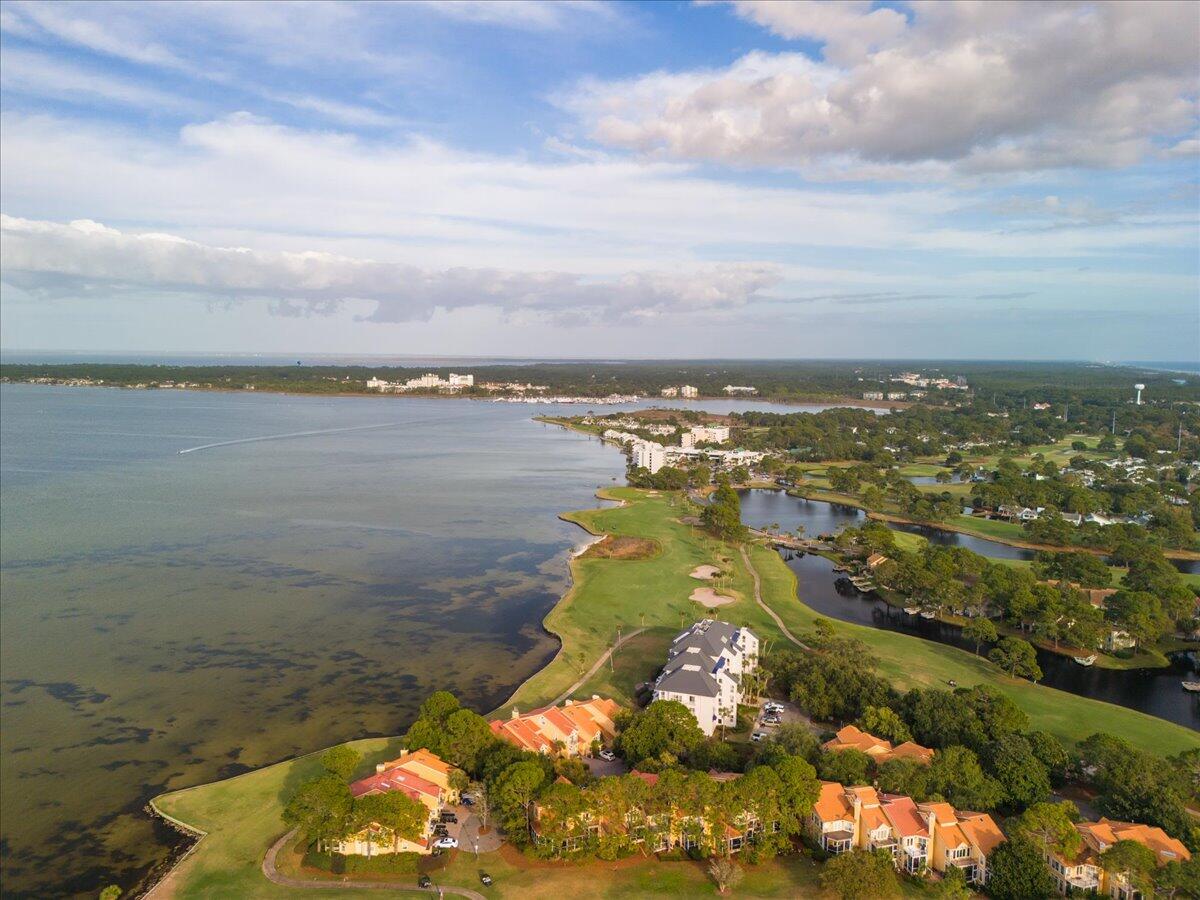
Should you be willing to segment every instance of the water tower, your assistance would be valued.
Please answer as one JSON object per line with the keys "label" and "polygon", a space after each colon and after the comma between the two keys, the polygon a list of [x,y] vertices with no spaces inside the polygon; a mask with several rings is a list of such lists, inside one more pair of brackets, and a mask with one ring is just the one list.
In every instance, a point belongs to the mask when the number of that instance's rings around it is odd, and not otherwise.
{"label": "water tower", "polygon": [[1145,388],[1145,385],[1141,383],[1134,384],[1134,386],[1136,393],[1135,405],[1142,405],[1142,400],[1141,396],[1142,392]]}

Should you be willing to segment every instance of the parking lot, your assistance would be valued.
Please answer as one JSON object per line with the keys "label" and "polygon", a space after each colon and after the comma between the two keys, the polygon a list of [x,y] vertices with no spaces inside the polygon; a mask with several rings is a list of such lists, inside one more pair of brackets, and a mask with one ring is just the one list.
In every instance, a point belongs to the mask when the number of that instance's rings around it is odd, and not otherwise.
{"label": "parking lot", "polygon": [[[760,707],[751,733],[762,732],[769,736],[776,731],[779,726],[785,724],[802,725],[816,732],[818,731],[804,713],[791,702],[771,699],[763,699],[764,707]],[[782,707],[779,713],[779,725],[768,725],[764,723],[765,714],[765,705],[768,701]]]}

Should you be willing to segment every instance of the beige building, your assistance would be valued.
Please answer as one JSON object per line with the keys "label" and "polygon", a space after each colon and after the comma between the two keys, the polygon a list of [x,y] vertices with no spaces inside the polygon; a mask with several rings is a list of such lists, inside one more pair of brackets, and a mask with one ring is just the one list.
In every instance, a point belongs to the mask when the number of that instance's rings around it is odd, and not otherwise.
{"label": "beige building", "polygon": [[377,765],[375,774],[350,784],[352,797],[400,791],[424,805],[429,812],[421,836],[415,841],[401,837],[379,823],[371,823],[361,831],[342,840],[330,842],[329,850],[336,854],[372,856],[401,852],[428,853],[432,850],[434,824],[443,808],[458,803],[458,792],[453,786],[452,774],[457,770],[426,749],[405,751],[397,759]]}
{"label": "beige building", "polygon": [[811,837],[827,852],[837,854],[857,849],[889,852],[897,869],[916,875],[929,870],[941,873],[952,867],[961,868],[969,883],[984,884],[987,878],[987,864],[992,852],[1005,838],[990,815],[956,810],[947,803],[917,803],[907,796],[880,794],[871,786],[847,787],[831,782],[822,782],[819,796],[808,822]]}
{"label": "beige building", "polygon": [[550,755],[570,757],[591,756],[593,745],[609,743],[615,738],[616,728],[613,720],[622,708],[614,701],[594,694],[589,701],[577,702],[569,699],[560,707],[543,707],[521,715],[515,706],[508,720],[495,720],[490,723],[492,733],[524,750]]}

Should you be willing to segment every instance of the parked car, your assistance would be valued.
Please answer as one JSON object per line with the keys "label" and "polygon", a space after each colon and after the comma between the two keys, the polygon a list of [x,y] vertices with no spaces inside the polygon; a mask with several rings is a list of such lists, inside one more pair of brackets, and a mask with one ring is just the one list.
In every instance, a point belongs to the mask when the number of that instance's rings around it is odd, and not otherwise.
{"label": "parked car", "polygon": [[458,847],[458,840],[449,836],[444,836],[435,842],[434,847],[441,849],[454,849]]}
{"label": "parked car", "polygon": [[599,751],[599,756],[602,760],[609,761],[613,761],[615,758],[613,751],[607,748],[604,748]]}
{"label": "parked car", "polygon": [[750,737],[751,742],[760,742],[766,738],[767,734],[764,732],[753,732]]}
{"label": "parked car", "polygon": [[481,883],[485,886],[491,886],[493,882],[492,878],[489,874],[485,872],[481,872],[480,877]]}
{"label": "parked car", "polygon": [[459,798],[462,804],[469,807],[474,805],[475,801],[474,797],[468,794],[464,794]]}
{"label": "parked car", "polygon": [[425,874],[421,874],[418,879],[418,887],[422,889],[431,889],[432,883],[430,876]]}
{"label": "parked car", "polygon": [[452,811],[445,810],[440,813],[439,819],[443,823],[457,823],[457,815]]}

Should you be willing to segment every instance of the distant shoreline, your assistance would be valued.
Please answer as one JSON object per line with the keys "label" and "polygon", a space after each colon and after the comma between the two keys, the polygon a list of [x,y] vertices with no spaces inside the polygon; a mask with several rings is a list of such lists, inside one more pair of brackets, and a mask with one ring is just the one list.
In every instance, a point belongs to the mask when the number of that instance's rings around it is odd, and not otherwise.
{"label": "distant shoreline", "polygon": [[[97,383],[81,384],[2,377],[0,384],[40,387],[95,388],[149,392],[156,391],[249,394],[265,394],[281,396],[339,398],[388,398],[473,400],[488,403],[505,403],[513,405],[542,406],[562,405],[564,401],[547,401],[527,402],[512,398],[520,395],[487,396],[457,392],[438,393],[420,392],[338,391],[327,392],[208,386],[143,386]],[[810,405],[852,408],[881,409],[906,409],[916,404],[910,402],[880,401],[841,397],[812,397],[804,399],[775,398],[752,396],[748,397],[706,396],[683,400],[646,395],[633,402],[662,403],[662,408],[687,409],[687,404],[717,401],[755,402],[773,405]],[[566,394],[558,396],[579,398],[569,401],[571,405],[585,406],[588,401],[601,405],[607,398]]]}

